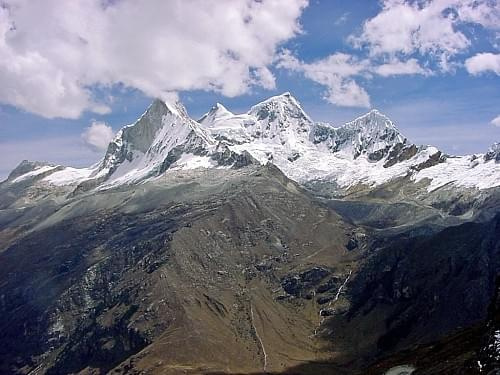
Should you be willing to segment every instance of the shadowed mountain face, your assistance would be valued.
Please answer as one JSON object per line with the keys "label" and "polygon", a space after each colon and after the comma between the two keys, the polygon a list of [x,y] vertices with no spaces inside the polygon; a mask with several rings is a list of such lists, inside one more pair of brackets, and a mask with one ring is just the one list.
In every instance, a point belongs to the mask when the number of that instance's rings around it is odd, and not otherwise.
{"label": "shadowed mountain face", "polygon": [[[175,183],[148,184],[132,190],[104,192],[75,200],[61,208],[0,254],[3,267],[1,283],[2,306],[1,349],[3,371],[8,372],[42,364],[42,370],[51,373],[79,372],[88,367],[107,371],[118,365],[118,371],[125,371],[126,367],[154,368],[157,373],[179,371],[187,366],[195,373],[203,370],[257,371],[263,368],[265,349],[269,368],[277,369],[317,358],[320,346],[313,334],[320,320],[318,304],[312,292],[322,284],[329,284],[321,295],[327,297],[335,293],[334,289],[353,267],[360,252],[348,252],[345,247],[353,229],[337,215],[315,201],[272,167],[249,167],[244,170],[189,176],[182,174]],[[78,207],[86,207],[85,215],[73,216]]]}
{"label": "shadowed mountain face", "polygon": [[[99,165],[84,170],[24,161],[0,187],[0,374],[264,374],[396,374],[415,370],[414,374],[485,374],[499,367],[498,283],[500,251],[500,193],[496,185],[494,148],[472,167],[474,160],[454,159],[449,163],[441,154],[409,143],[388,119],[375,110],[339,128],[313,123],[290,93],[260,103],[244,115],[234,115],[218,104],[197,123],[189,118],[182,107],[156,101],[134,125],[123,128]],[[488,182],[474,187],[451,182],[435,187],[436,176],[419,179],[414,176],[433,168],[471,168]],[[367,178],[342,188],[342,175],[363,172],[366,165],[389,173],[372,185]],[[336,172],[322,179],[295,176],[323,161]],[[404,168],[405,174],[393,174],[394,168]],[[339,166],[359,169],[339,172]]]}

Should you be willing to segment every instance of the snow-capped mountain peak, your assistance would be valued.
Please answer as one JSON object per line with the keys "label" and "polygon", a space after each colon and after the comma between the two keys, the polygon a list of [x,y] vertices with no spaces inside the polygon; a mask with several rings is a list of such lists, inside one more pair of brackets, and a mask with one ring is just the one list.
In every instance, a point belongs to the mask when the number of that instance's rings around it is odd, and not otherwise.
{"label": "snow-capped mountain peak", "polygon": [[334,128],[326,124],[316,124],[312,137],[314,142],[328,148],[332,153],[340,153],[347,157],[351,157],[355,159],[362,155],[366,155],[372,160],[378,161],[387,155],[392,147],[396,145],[405,145],[408,143],[406,138],[401,133],[390,119],[375,108],[367,113],[340,127]]}
{"label": "snow-capped mountain peak", "polygon": [[360,132],[365,134],[369,133],[370,134],[380,135],[388,130],[394,131],[394,136],[399,137],[402,142],[404,138],[399,131],[394,123],[385,115],[375,108],[365,114],[349,122],[344,125],[346,127]]}
{"label": "snow-capped mountain peak", "polygon": [[242,143],[247,142],[251,139],[245,130],[244,123],[248,120],[246,115],[235,115],[227,109],[220,103],[216,103],[211,109],[211,110],[201,117],[198,121],[202,128],[206,130],[216,139],[220,141],[223,140],[232,143]]}
{"label": "snow-capped mountain peak", "polygon": [[357,133],[359,139],[372,144],[375,142],[383,141],[384,144],[390,145],[398,143],[406,143],[406,138],[401,133],[394,123],[386,116],[376,109],[373,109],[364,115],[359,117],[352,121],[345,124],[344,128],[354,133]]}
{"label": "snow-capped mountain peak", "polygon": [[240,144],[252,142],[261,142],[281,145],[287,147],[294,147],[298,144],[305,144],[308,140],[313,125],[312,121],[302,108],[300,104],[290,93],[286,93],[272,97],[254,106],[246,113],[237,115],[232,113],[219,103],[215,105],[212,109],[199,120],[203,128],[208,130],[216,139],[225,140],[234,144]]}
{"label": "snow-capped mountain peak", "polygon": [[35,161],[23,160],[15,169],[11,171],[8,177],[8,180],[15,180],[20,178],[22,179],[30,176],[34,176],[57,167],[48,163]]}
{"label": "snow-capped mountain peak", "polygon": [[308,115],[305,113],[297,99],[288,92],[286,92],[280,95],[274,96],[252,107],[248,112],[248,114],[255,117],[259,121],[268,119],[270,123],[276,119],[283,121],[289,118],[303,119],[312,122]]}
{"label": "snow-capped mountain peak", "polygon": [[265,142],[276,143],[293,147],[298,143],[305,143],[308,139],[313,123],[309,117],[304,111],[299,103],[289,92],[280,95],[272,97],[252,107],[247,113],[248,118],[243,124],[246,130],[253,139],[258,139]]}
{"label": "snow-capped mountain peak", "polygon": [[218,120],[222,119],[226,119],[235,115],[232,113],[220,103],[216,103],[210,110],[210,111],[203,115],[198,121],[199,123],[203,124],[208,127],[213,126]]}
{"label": "snow-capped mountain peak", "polygon": [[107,151],[100,165],[91,176],[99,182],[103,180],[110,181],[116,180],[121,181],[136,181],[158,173],[162,170],[165,161],[176,147],[183,145],[187,150],[207,149],[216,145],[216,141],[200,125],[190,118],[184,106],[179,102],[172,104],[156,99],[145,112],[134,124],[123,127],[109,144]]}
{"label": "snow-capped mountain peak", "polygon": [[158,99],[156,99],[148,108],[140,118],[134,124],[126,126],[120,130],[111,144],[107,154],[113,153],[113,145],[119,145],[126,143],[130,150],[137,150],[144,153],[147,151],[156,135],[157,131],[162,127],[162,121],[164,116],[168,115],[175,116],[179,116],[179,112],[177,110],[173,110],[173,105],[168,105],[164,102]]}

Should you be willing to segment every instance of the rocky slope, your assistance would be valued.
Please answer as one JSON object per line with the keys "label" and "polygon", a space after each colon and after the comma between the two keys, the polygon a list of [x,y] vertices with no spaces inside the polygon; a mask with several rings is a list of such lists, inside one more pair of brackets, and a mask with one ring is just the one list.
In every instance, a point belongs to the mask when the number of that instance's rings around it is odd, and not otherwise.
{"label": "rocky slope", "polygon": [[3,268],[0,287],[2,320],[0,332],[2,373],[27,371],[39,366],[40,373],[63,373],[85,371],[91,368],[107,371],[116,366],[116,372],[126,372],[129,367],[163,373],[218,371],[237,372],[273,371],[321,357],[321,344],[313,334],[321,320],[319,312],[324,303],[319,304],[311,293],[322,284],[326,285],[318,297],[331,298],[354,265],[353,261],[359,254],[344,249],[354,229],[334,213],[318,204],[274,168],[249,166],[243,169],[203,173],[175,173],[169,181],[150,182],[139,189],[120,191],[108,190],[75,198],[38,222],[1,253]]}

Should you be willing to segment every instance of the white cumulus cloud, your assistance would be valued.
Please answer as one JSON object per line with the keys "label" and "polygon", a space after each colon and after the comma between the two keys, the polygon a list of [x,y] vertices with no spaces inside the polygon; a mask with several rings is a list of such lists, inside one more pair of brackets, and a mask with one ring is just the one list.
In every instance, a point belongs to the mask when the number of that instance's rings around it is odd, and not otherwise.
{"label": "white cumulus cloud", "polygon": [[500,127],[500,115],[499,115],[496,117],[492,120],[491,119],[491,124],[495,126]]}
{"label": "white cumulus cloud", "polygon": [[414,57],[405,61],[394,59],[386,63],[374,67],[373,71],[377,74],[384,77],[390,76],[405,75],[412,75],[416,74],[425,75],[430,74],[426,69],[422,68],[418,62]]}
{"label": "white cumulus cloud", "polygon": [[285,50],[282,54],[277,65],[278,67],[301,73],[307,78],[324,86],[326,90],[324,98],[329,102],[338,106],[355,107],[370,107],[370,98],[367,92],[353,80],[353,76],[358,75],[367,69],[369,63],[365,60],[360,60],[350,55],[342,53],[337,53],[311,63],[306,63],[299,60],[289,51]]}
{"label": "white cumulus cloud", "polygon": [[500,54],[486,53],[479,53],[465,61],[465,65],[468,72],[474,75],[480,74],[484,72],[491,71],[500,76]]}
{"label": "white cumulus cloud", "polygon": [[429,75],[429,71],[421,67],[416,59],[401,60],[394,58],[388,62],[380,64],[370,59],[363,59],[349,54],[341,53],[336,53],[315,61],[308,63],[301,61],[288,50],[283,50],[278,60],[277,67],[286,69],[293,72],[301,73],[307,78],[325,87],[326,91],[324,97],[325,100],[335,105],[347,107],[370,107],[370,97],[366,90],[355,81],[357,77],[371,78],[375,74],[383,77],[401,75]]}
{"label": "white cumulus cloud", "polygon": [[0,6],[0,101],[49,118],[57,117],[76,118],[85,110],[104,114],[110,109],[94,96],[92,87],[109,88],[116,84],[137,89],[152,97],[165,97],[173,92],[198,89],[215,91],[227,96],[235,96],[249,91],[252,86],[274,88],[274,77],[269,68],[280,45],[301,32],[299,18],[308,0],[174,0],[122,1],[82,0],[69,1],[49,0],[41,2],[26,0],[5,0]]}
{"label": "white cumulus cloud", "polygon": [[114,133],[111,127],[107,125],[103,122],[93,121],[89,127],[85,129],[81,136],[85,144],[90,148],[95,151],[102,151],[107,149],[109,142],[114,138]]}
{"label": "white cumulus cloud", "polygon": [[455,65],[451,60],[451,58],[467,49],[472,42],[462,28],[472,25],[480,25],[484,28],[494,30],[500,29],[500,7],[497,0],[426,0],[422,1],[404,0],[382,0],[382,9],[378,14],[364,23],[362,31],[360,35],[350,37],[351,42],[358,47],[367,47],[372,56],[378,56],[382,55],[395,56],[399,55],[408,56],[415,54],[426,57],[436,62],[441,70],[448,71]]}

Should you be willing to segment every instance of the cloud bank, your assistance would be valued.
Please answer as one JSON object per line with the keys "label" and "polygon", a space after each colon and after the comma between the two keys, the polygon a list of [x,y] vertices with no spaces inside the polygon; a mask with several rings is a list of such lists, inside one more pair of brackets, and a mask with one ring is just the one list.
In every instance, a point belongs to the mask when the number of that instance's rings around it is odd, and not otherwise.
{"label": "cloud bank", "polygon": [[58,117],[78,118],[84,110],[103,114],[109,112],[108,106],[95,97],[93,87],[108,88],[118,84],[139,90],[151,97],[167,97],[173,92],[192,90],[206,90],[218,92],[230,97],[248,92],[253,85],[271,89],[275,87],[274,76],[269,69],[279,45],[300,33],[299,18],[308,0],[220,0],[216,1],[194,0],[151,0],[143,1],[123,0],[119,1],[83,0],[67,1],[49,0],[40,2],[25,0],[6,0],[0,7],[0,101],[48,118]]}
{"label": "cloud bank", "polygon": [[[329,50],[324,58],[302,61],[303,56],[283,49],[286,43],[301,33],[300,18],[309,0],[150,0],[142,1],[126,0],[114,1],[92,0],[58,1],[3,0],[0,5],[0,102],[46,117],[78,118],[84,110],[104,115],[110,111],[108,99],[101,94],[116,86],[136,89],[148,96],[166,99],[175,98],[177,92],[195,90],[213,91],[231,97],[247,93],[256,87],[272,90],[277,87],[272,69],[278,67],[299,74],[325,88],[323,98],[333,105],[351,107],[370,107],[370,96],[360,82],[374,76],[431,75],[453,72],[463,66],[472,76],[491,71],[500,76],[500,53],[482,52],[466,59],[464,55],[473,45],[476,28],[500,35],[500,0],[380,0],[380,12],[363,22],[359,31],[347,38],[347,54]],[[340,25],[349,16],[346,12],[337,20],[332,20],[332,27]]]}

